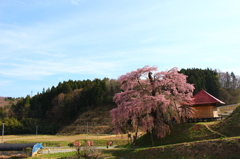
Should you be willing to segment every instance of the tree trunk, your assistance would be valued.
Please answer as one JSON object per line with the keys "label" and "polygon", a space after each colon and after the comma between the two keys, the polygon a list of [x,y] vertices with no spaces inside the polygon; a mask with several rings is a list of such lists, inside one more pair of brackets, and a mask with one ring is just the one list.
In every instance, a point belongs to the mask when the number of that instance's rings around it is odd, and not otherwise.
{"label": "tree trunk", "polygon": [[138,119],[137,122],[137,126],[135,134],[137,140],[139,126],[139,120],[141,119]]}
{"label": "tree trunk", "polygon": [[154,143],[152,129],[150,132],[152,144],[152,147],[154,147]]}

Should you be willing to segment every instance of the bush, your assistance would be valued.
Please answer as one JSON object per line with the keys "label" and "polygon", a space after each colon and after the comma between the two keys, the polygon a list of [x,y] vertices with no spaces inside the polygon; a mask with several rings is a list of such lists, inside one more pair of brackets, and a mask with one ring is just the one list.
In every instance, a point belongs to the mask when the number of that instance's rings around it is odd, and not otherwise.
{"label": "bush", "polygon": [[101,154],[100,150],[94,147],[88,147],[90,146],[84,147],[83,147],[81,155],[80,154],[81,146],[77,148],[77,153],[78,157],[79,155],[84,158],[89,159],[99,159]]}

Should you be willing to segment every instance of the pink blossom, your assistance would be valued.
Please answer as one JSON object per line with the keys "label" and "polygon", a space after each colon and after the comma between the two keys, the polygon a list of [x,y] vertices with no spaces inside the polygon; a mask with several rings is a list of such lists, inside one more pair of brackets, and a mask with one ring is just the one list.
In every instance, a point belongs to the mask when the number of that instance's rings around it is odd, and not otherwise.
{"label": "pink blossom", "polygon": [[188,106],[181,107],[182,103],[189,101],[192,95],[194,88],[192,84],[187,83],[186,76],[182,74],[178,73],[177,68],[173,68],[167,71],[156,72],[158,67],[145,66],[134,71],[127,73],[119,78],[119,82],[121,83],[121,88],[122,92],[115,94],[113,101],[119,106],[111,111],[111,116],[113,117],[113,121],[112,121],[115,126],[115,131],[118,132],[129,124],[128,121],[131,121],[132,126],[136,127],[140,126],[147,131],[155,131],[158,137],[163,137],[167,135],[170,131],[168,123],[174,118],[180,121],[182,115],[186,115],[190,116],[190,110]]}

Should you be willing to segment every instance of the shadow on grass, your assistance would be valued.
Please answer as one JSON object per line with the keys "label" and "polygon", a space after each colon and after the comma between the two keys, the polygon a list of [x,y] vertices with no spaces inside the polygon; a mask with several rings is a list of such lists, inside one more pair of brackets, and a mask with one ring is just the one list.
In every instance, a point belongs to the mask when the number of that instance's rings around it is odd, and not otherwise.
{"label": "shadow on grass", "polygon": [[105,156],[112,159],[114,158],[117,159],[148,159],[146,158],[155,159],[163,158],[166,159],[190,159],[194,158],[199,159],[203,158],[210,159],[239,159],[240,157],[239,144],[240,146],[240,138],[229,138],[225,139],[220,139],[201,141],[197,142],[185,143],[173,145],[160,146],[156,147],[142,148],[135,148],[137,149],[130,148],[114,149],[104,150],[102,151]]}
{"label": "shadow on grass", "polygon": [[120,148],[122,149],[118,148],[120,149],[110,149],[102,150],[102,154],[103,153],[105,157],[118,158],[125,158],[123,159],[131,158],[132,155],[137,152],[136,149],[132,148]]}

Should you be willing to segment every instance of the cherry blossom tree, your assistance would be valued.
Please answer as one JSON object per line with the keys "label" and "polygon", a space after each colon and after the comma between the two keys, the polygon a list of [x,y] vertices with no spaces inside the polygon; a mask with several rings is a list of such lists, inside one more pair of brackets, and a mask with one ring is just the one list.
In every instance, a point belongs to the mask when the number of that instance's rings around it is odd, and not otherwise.
{"label": "cherry blossom tree", "polygon": [[188,105],[182,106],[182,103],[191,101],[192,94],[194,90],[194,86],[186,82],[187,76],[179,73],[177,68],[173,68],[168,71],[164,71],[158,72],[157,67],[146,66],[121,76],[119,79],[121,86],[121,92],[115,94],[114,98],[114,102],[117,104],[117,108],[111,110],[112,121],[115,126],[116,133],[121,133],[123,128],[130,124],[135,127],[137,137],[138,128],[141,126],[144,130],[155,134],[161,138],[165,137],[166,135],[170,133],[170,125],[173,119],[178,122],[184,121],[182,116],[189,117],[191,116],[191,109]]}

